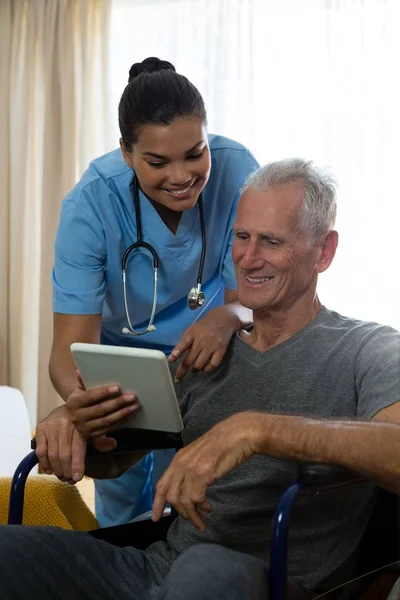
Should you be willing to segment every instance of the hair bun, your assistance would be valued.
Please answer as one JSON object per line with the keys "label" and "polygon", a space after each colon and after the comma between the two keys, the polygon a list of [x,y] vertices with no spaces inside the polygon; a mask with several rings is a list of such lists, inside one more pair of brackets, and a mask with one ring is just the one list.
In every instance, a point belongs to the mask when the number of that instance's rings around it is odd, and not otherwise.
{"label": "hair bun", "polygon": [[129,76],[128,83],[130,83],[138,76],[143,73],[151,73],[164,70],[170,70],[175,71],[175,68],[170,62],[161,60],[155,57],[149,57],[144,60],[140,63],[133,64],[129,71]]}

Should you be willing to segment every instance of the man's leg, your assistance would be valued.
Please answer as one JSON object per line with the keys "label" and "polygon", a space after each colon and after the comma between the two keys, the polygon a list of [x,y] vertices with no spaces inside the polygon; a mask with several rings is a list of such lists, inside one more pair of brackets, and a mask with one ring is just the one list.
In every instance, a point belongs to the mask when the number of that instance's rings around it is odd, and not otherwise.
{"label": "man's leg", "polygon": [[220,600],[268,600],[268,571],[265,564],[259,559],[213,544],[200,544],[184,552],[174,563],[162,586],[157,600]]}
{"label": "man's leg", "polygon": [[169,565],[160,557],[147,554],[134,548],[120,548],[93,538],[88,534],[76,531],[67,531],[50,527],[10,526],[0,526],[0,597],[5,600],[85,600],[146,600],[154,596],[169,570]]}

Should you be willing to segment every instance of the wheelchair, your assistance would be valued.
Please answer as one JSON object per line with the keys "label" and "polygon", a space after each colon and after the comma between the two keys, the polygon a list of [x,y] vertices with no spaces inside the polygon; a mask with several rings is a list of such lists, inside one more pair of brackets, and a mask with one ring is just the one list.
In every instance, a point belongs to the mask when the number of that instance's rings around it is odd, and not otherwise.
{"label": "wheelchair", "polygon": [[[350,582],[333,590],[319,592],[316,597],[339,600],[400,600],[400,585],[399,508],[398,497],[379,488],[372,516],[354,558],[353,578]],[[297,480],[284,491],[280,498],[273,519],[270,549],[269,588],[269,600],[295,600],[288,587],[287,567],[288,559],[288,536],[291,510],[297,498],[303,494],[319,494],[323,502],[323,492],[337,487],[353,485],[362,482],[362,479],[343,467],[319,464],[299,464]],[[123,525],[94,530],[87,533],[94,537],[119,546],[132,546],[132,539],[136,548],[144,550],[154,542],[165,538],[168,530],[176,514],[173,508],[169,514],[165,514],[160,521],[140,520]],[[139,431],[133,436],[131,431],[120,430],[112,435],[117,438],[118,446],[112,453],[117,454],[169,448],[178,449],[182,446],[181,437],[175,434],[145,433]],[[15,472],[11,485],[8,524],[22,524],[23,515],[24,493],[26,480],[31,470],[39,462],[34,449],[21,462]],[[88,447],[88,456],[102,455],[92,447]],[[35,439],[31,446],[35,449]],[[136,440],[133,448],[132,438]]]}

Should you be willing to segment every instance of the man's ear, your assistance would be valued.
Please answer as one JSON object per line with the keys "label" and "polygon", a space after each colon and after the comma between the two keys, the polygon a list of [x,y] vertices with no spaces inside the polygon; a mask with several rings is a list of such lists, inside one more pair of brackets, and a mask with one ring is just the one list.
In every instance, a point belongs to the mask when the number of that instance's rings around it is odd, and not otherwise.
{"label": "man's ear", "polygon": [[122,138],[120,138],[119,141],[121,151],[125,161],[128,166],[132,169],[134,169],[132,159],[132,152],[128,152],[128,151],[124,143]]}
{"label": "man's ear", "polygon": [[323,241],[321,242],[320,249],[319,257],[317,263],[318,268],[318,272],[321,273],[328,269],[334,258],[338,244],[338,231],[332,230],[325,235]]}

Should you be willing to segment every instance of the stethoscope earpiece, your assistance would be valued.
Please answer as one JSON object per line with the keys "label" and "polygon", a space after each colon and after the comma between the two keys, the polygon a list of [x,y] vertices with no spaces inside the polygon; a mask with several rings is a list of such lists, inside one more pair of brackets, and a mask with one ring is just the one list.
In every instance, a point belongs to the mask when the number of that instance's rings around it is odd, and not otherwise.
{"label": "stethoscope earpiece", "polygon": [[[137,239],[136,243],[129,246],[124,253],[121,263],[122,269],[123,289],[125,309],[128,327],[122,328],[122,333],[138,336],[155,331],[156,328],[153,323],[157,304],[157,289],[159,258],[154,248],[149,244],[143,241],[143,237],[139,193],[139,185],[136,175],[133,181],[133,200],[135,208]],[[153,300],[150,318],[147,327],[142,331],[136,331],[133,326],[130,317],[127,297],[126,274],[126,269],[129,256],[131,252],[140,248],[144,248],[151,254],[153,262],[154,278],[154,285]],[[198,201],[200,217],[202,244],[202,248],[197,281],[197,285],[191,289],[188,295],[188,306],[192,311],[204,305],[205,301],[205,294],[201,291],[201,287],[206,251],[206,239],[204,218],[202,200],[201,194]]]}
{"label": "stethoscope earpiece", "polygon": [[152,332],[156,330],[156,328],[153,323],[150,326],[149,324],[145,331],[139,333],[132,329],[131,330],[127,327],[122,328],[122,333],[125,334],[138,335],[142,335],[145,333],[147,333]]}

